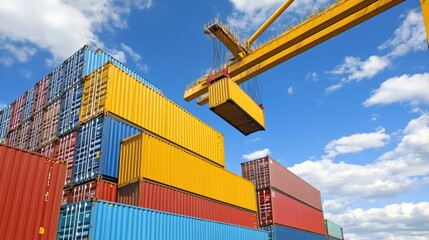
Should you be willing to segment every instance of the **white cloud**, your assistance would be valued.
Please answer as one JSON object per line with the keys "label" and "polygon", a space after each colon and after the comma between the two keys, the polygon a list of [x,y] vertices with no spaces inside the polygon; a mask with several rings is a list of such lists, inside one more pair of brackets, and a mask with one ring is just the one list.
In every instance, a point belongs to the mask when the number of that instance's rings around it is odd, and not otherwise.
{"label": "white cloud", "polygon": [[319,189],[324,195],[344,198],[367,199],[376,199],[394,196],[414,190],[425,183],[425,179],[429,174],[429,130],[429,114],[423,114],[418,118],[411,120],[402,132],[403,136],[400,143],[391,151],[387,152],[371,163],[363,165],[353,164],[342,162],[337,163],[328,158],[316,161],[307,161],[295,165],[289,169]]}
{"label": "white cloud", "polygon": [[294,89],[291,85],[287,90],[288,95],[292,95],[294,93]]}
{"label": "white cloud", "polygon": [[121,43],[121,46],[124,51],[129,55],[131,56],[133,60],[137,62],[138,61],[140,61],[141,57],[141,55],[136,52],[130,47],[127,45],[123,43]]}
{"label": "white cloud", "polygon": [[311,72],[307,74],[305,80],[308,81],[318,81],[319,79],[317,72]]}
{"label": "white cloud", "polygon": [[405,74],[399,77],[394,77],[384,81],[378,89],[372,92],[372,95],[363,103],[366,107],[375,105],[380,104],[389,104],[397,102],[408,102],[413,105],[417,105],[422,103],[429,104],[429,73],[425,73],[421,74],[416,74],[412,76]]}
{"label": "white cloud", "polygon": [[262,138],[258,137],[255,138],[248,141],[246,139],[245,144],[246,144],[250,142],[253,142],[251,143],[262,141]]}
{"label": "white cloud", "polygon": [[335,212],[325,211],[325,217],[342,226],[345,234],[345,239],[356,240],[394,239],[401,240],[418,240],[429,239],[429,215],[429,202],[422,202],[418,203],[407,203],[393,204],[378,208],[363,209],[359,208],[355,209],[343,209],[343,212]]}
{"label": "white cloud", "polygon": [[243,153],[242,158],[248,161],[264,157],[269,156],[267,155],[271,154],[270,150],[268,148],[264,148],[266,149],[256,151],[248,154],[244,154]]}
{"label": "white cloud", "polygon": [[376,148],[380,148],[384,146],[388,143],[390,139],[389,135],[385,133],[385,129],[380,127],[376,132],[355,134],[337,139],[330,142],[325,146],[325,150],[328,158],[332,158],[336,156],[341,154],[352,153],[357,153],[369,149]]}
{"label": "white cloud", "polygon": [[131,1],[85,0],[68,0],[64,1],[56,0],[43,0],[37,1],[15,0],[5,0],[0,2],[0,33],[2,37],[0,44],[2,49],[13,56],[20,61],[24,61],[36,53],[36,50],[45,50],[52,54],[53,61],[63,60],[85,44],[88,44],[94,47],[104,48],[105,44],[100,38],[99,34],[103,29],[113,31],[119,28],[126,28],[126,17],[135,6],[140,9],[148,8],[152,5],[152,1],[138,0]]}

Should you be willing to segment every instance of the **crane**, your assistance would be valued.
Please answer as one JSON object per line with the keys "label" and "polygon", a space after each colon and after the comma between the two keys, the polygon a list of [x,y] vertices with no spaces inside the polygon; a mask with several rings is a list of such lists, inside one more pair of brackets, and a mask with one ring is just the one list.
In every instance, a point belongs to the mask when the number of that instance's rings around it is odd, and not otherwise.
{"label": "crane", "polygon": [[[369,19],[405,1],[406,0],[339,0],[324,10],[309,17],[305,20],[264,44],[258,47],[253,47],[252,44],[259,35],[264,31],[292,4],[294,0],[288,0],[243,44],[237,35],[232,33],[228,26],[216,19],[204,27],[204,32],[210,39],[218,38],[232,54],[232,59],[221,68],[206,74],[187,86],[183,97],[187,102],[199,97],[197,104],[202,105],[209,103],[210,109],[245,135],[265,129],[263,108],[253,101],[238,85],[276,66]],[[429,0],[420,0],[428,41],[429,49]]]}

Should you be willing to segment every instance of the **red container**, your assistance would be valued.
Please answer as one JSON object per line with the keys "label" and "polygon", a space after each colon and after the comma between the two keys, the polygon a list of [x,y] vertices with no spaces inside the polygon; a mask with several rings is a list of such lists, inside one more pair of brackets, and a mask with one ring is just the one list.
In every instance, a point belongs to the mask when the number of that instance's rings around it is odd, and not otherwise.
{"label": "red container", "polygon": [[12,106],[10,120],[9,131],[11,131],[21,126],[22,118],[24,107],[25,100],[26,98],[27,92],[26,92],[17,99],[16,100],[12,102]]}
{"label": "red container", "polygon": [[49,82],[50,79],[48,75],[47,77],[46,77],[37,83],[36,82],[35,89],[34,101],[33,110],[33,114],[34,114],[43,110],[47,103],[47,98]]}
{"label": "red container", "polygon": [[90,199],[104,200],[109,201],[116,202],[117,196],[117,184],[97,178],[96,180],[75,186],[73,186],[70,194],[69,203],[77,202]]}
{"label": "red container", "polygon": [[70,200],[70,199],[72,188],[69,187],[68,189],[67,187],[63,189],[62,200],[62,201],[61,205],[65,205],[71,203]]}
{"label": "red container", "polygon": [[70,184],[72,179],[73,163],[76,144],[77,138],[77,131],[70,133],[63,137],[59,139],[58,144],[57,154],[54,156],[59,159],[67,161],[67,172],[65,181],[65,185],[69,185]]}
{"label": "red container", "polygon": [[247,179],[254,182],[256,189],[259,190],[270,188],[274,188],[313,207],[322,211],[322,205],[320,191],[275,161],[269,157],[262,158],[243,163],[242,164],[242,176]]}
{"label": "red container", "polygon": [[258,200],[259,223],[261,227],[276,224],[324,235],[325,234],[324,219],[323,212],[313,208],[277,191],[273,189],[257,190]]}
{"label": "red container", "polygon": [[11,147],[0,143],[0,233],[1,239],[29,239],[50,240],[56,238],[62,196],[63,182],[66,170],[66,166],[64,162],[33,153]]}
{"label": "red container", "polygon": [[118,202],[131,205],[163,211],[178,214],[221,222],[253,228],[257,227],[256,213],[219,202],[166,186],[150,182],[143,180],[145,181],[139,181],[123,186],[118,189]]}
{"label": "red container", "polygon": [[42,155],[54,158],[58,158],[56,157],[58,154],[58,144],[56,142],[52,142],[47,145],[46,145],[42,148],[41,148],[40,152]]}
{"label": "red container", "polygon": [[48,144],[56,139],[57,135],[59,117],[60,107],[61,100],[60,99],[50,105],[45,109],[43,117],[42,134],[41,140],[39,146],[40,148]]}
{"label": "red container", "polygon": [[6,139],[5,143],[10,146],[17,147],[18,149],[18,144],[20,140],[20,130],[19,128],[12,131],[9,131],[6,137]]}
{"label": "red container", "polygon": [[32,121],[32,129],[29,136],[28,135],[29,141],[29,148],[27,148],[31,151],[38,151],[42,133],[43,117],[43,112],[39,112],[35,114]]}

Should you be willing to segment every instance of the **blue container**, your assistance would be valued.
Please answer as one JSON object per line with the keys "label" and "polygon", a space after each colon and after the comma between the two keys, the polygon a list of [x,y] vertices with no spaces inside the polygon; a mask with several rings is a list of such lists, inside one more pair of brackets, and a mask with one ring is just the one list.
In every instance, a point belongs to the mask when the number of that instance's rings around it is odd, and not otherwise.
{"label": "blue container", "polygon": [[22,122],[26,122],[27,121],[31,118],[33,109],[34,101],[35,87],[34,87],[29,90],[28,91],[25,100],[24,105],[22,118]]}
{"label": "blue container", "polygon": [[98,240],[115,240],[119,239],[134,240],[141,240],[145,239],[152,240],[268,240],[267,233],[256,229],[246,228],[234,225],[216,222],[163,212],[105,201],[91,202],[84,201],[63,206],[61,210],[57,240],[73,240],[77,239]]}
{"label": "blue container", "polygon": [[3,143],[5,139],[9,129],[10,122],[11,108],[12,108],[10,104],[8,107],[7,105],[4,109],[0,110],[0,143]]}
{"label": "blue container", "polygon": [[140,130],[123,122],[107,116],[102,116],[91,120],[80,127],[78,131],[78,135],[76,145],[72,177],[72,183],[75,184],[86,182],[91,180],[101,175],[105,179],[116,181],[118,177],[118,172],[120,149],[120,143],[122,139],[129,137],[140,132]]}
{"label": "blue container", "polygon": [[105,64],[110,61],[118,67],[129,74],[148,86],[161,94],[161,90],[152,84],[144,78],[108,54],[99,49],[95,51],[86,46],[75,53],[69,58],[67,59],[51,73],[51,79],[49,83],[48,98],[48,105],[60,98],[63,93],[77,84],[82,82],[84,77]]}
{"label": "blue container", "polygon": [[309,232],[304,231],[287,227],[279,225],[270,225],[272,226],[263,227],[262,229],[268,232],[269,239],[272,240],[327,240],[326,236]]}
{"label": "blue container", "polygon": [[76,85],[65,92],[61,99],[61,105],[59,118],[58,129],[58,136],[63,136],[75,130],[79,123],[79,117],[84,85],[83,83]]}

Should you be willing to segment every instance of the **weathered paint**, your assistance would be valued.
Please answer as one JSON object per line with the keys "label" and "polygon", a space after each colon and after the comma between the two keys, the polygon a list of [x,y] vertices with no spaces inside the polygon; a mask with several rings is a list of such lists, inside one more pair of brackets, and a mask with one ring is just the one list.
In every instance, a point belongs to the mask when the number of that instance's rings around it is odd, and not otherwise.
{"label": "weathered paint", "polygon": [[121,148],[118,184],[121,186],[139,179],[147,179],[203,196],[209,198],[256,212],[256,207],[255,188],[251,182],[210,162],[191,152],[167,140],[145,131],[122,141]]}
{"label": "weathered paint", "polygon": [[61,102],[59,98],[58,100],[48,106],[44,112],[43,116],[42,131],[41,142],[40,140],[39,148],[41,148],[55,140],[57,137],[58,124],[60,107]]}
{"label": "weathered paint", "polygon": [[57,239],[62,240],[82,239],[95,240],[125,239],[130,240],[148,239],[165,240],[169,240],[173,239],[178,240],[216,240],[223,239],[246,240],[267,240],[268,237],[266,232],[254,229],[194,218],[132,206],[103,201],[96,202],[81,202],[67,205],[62,207],[58,232]]}
{"label": "weathered paint", "polygon": [[29,146],[28,150],[32,151],[36,151],[39,150],[39,145],[41,140],[43,127],[43,115],[44,115],[43,111],[39,111],[33,116],[32,125],[32,130],[29,136]]}
{"label": "weathered paint", "polygon": [[0,217],[0,233],[1,239],[29,239],[50,240],[54,239],[57,231],[60,208],[62,195],[63,181],[65,175],[66,167],[64,162],[33,153],[0,144]]}
{"label": "weathered paint", "polygon": [[73,171],[72,184],[78,184],[97,178],[96,177],[102,176],[107,179],[116,180],[118,176],[120,145],[121,140],[139,132],[139,129],[134,127],[114,118],[107,116],[101,116],[90,121],[81,126],[78,131],[78,135],[75,152],[75,156],[73,166]]}

